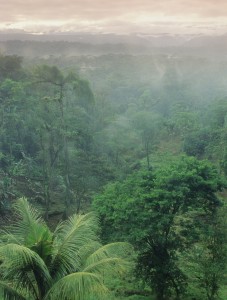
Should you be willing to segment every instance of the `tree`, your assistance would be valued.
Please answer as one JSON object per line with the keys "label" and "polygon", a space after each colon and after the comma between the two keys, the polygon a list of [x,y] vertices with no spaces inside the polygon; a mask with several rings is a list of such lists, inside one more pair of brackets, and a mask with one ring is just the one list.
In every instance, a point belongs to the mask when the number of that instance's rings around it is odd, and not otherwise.
{"label": "tree", "polygon": [[[26,77],[19,81],[9,78],[3,79],[0,83],[0,164],[1,170],[0,181],[4,181],[7,176],[12,183],[10,190],[14,200],[24,195],[31,197],[44,206],[46,211],[45,218],[56,212],[55,203],[58,203],[57,213],[63,212],[65,216],[73,209],[78,211],[90,203],[91,193],[98,189],[103,183],[103,178],[108,179],[103,173],[104,165],[102,157],[97,160],[99,145],[95,144],[95,129],[94,96],[87,82],[74,73],[65,73],[54,66],[41,65],[34,68],[33,72],[26,71]],[[8,190],[2,195],[3,201],[10,208],[11,197]]]}
{"label": "tree", "polygon": [[8,78],[12,79],[16,79],[22,75],[22,66],[21,68],[22,61],[22,57],[20,57],[16,55],[4,55],[0,54],[0,80]]}
{"label": "tree", "polygon": [[102,224],[104,238],[111,236],[115,238],[121,237],[130,241],[136,246],[139,252],[138,265],[138,271],[155,292],[158,300],[165,299],[169,299],[171,294],[175,294],[177,299],[186,290],[187,279],[178,262],[178,255],[186,249],[190,248],[192,244],[201,239],[199,234],[201,226],[197,220],[209,213],[212,215],[218,209],[220,202],[215,193],[222,188],[223,184],[215,168],[206,161],[200,161],[192,157],[183,156],[168,163],[166,160],[162,165],[152,171],[144,171],[132,175],[122,183],[118,182],[107,186],[103,193],[94,199],[94,207],[100,216]]}
{"label": "tree", "polygon": [[209,120],[209,124],[214,128],[219,128],[226,127],[227,115],[227,98],[225,97],[226,98],[218,99],[213,103],[209,106],[206,115],[206,119]]}
{"label": "tree", "polygon": [[48,299],[63,299],[67,300],[79,299],[83,300],[92,299],[106,299],[108,291],[104,280],[105,276],[112,274],[118,275],[127,268],[126,256],[131,252],[131,247],[125,243],[113,243],[103,246],[99,243],[97,235],[97,218],[91,213],[84,215],[73,215],[67,221],[61,222],[52,233],[39,214],[33,207],[29,205],[26,199],[22,198],[15,205],[15,216],[17,220],[13,225],[9,226],[5,232],[2,231],[0,249],[0,261],[1,259],[0,272],[1,276],[0,287],[1,295],[6,299],[33,299],[37,300]]}
{"label": "tree", "polygon": [[206,152],[207,148],[215,138],[215,133],[210,130],[211,129],[206,128],[201,130],[191,132],[185,136],[183,146],[183,150],[187,155],[194,156],[198,158],[199,158],[203,157]]}
{"label": "tree", "polygon": [[[40,112],[40,117],[45,123],[41,125],[40,134],[40,140],[43,163],[44,191],[46,202],[46,216],[48,216],[51,199],[51,186],[56,168],[56,162],[59,161],[62,177],[64,181],[65,215],[68,214],[69,207],[73,200],[75,181],[73,177],[74,169],[72,172],[72,162],[75,158],[70,155],[72,152],[75,153],[72,149],[76,148],[74,142],[79,134],[79,130],[83,125],[78,126],[78,120],[82,120],[85,124],[85,115],[87,118],[87,123],[89,123],[86,111],[91,111],[94,101],[94,97],[87,81],[83,80],[73,73],[69,73],[65,75],[55,66],[40,65],[35,69],[35,79],[36,85],[40,84],[43,89],[43,99],[42,97],[43,106]],[[78,203],[77,207],[81,207]]]}
{"label": "tree", "polygon": [[220,289],[225,280],[227,256],[226,252],[227,243],[226,208],[222,207],[220,211],[213,212],[213,215],[207,214],[200,219],[200,239],[194,243],[191,249],[185,251],[184,255],[182,257],[183,262],[181,263],[184,267],[190,282],[190,287],[194,286],[194,296],[201,294],[203,299],[212,300],[219,299],[219,295]]}
{"label": "tree", "polygon": [[158,133],[160,136],[160,130],[162,126],[162,119],[160,115],[153,113],[149,111],[140,111],[133,115],[132,120],[132,122],[135,128],[138,132],[142,142],[143,148],[147,162],[147,167],[149,170],[150,166],[150,158],[151,150],[157,142],[158,138]]}

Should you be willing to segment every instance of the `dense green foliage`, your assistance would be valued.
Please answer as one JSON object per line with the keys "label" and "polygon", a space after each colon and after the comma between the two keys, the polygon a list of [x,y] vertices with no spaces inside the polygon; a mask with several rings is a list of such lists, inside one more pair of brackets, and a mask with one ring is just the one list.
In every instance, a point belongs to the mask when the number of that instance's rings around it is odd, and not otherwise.
{"label": "dense green foliage", "polygon": [[[87,199],[90,190],[94,191],[105,173],[105,168],[102,162],[95,155],[95,148],[92,136],[93,132],[94,97],[87,82],[72,73],[63,74],[59,69],[53,66],[42,65],[35,68],[30,78],[26,77],[22,80],[16,81],[11,78],[5,78],[0,84],[1,136],[1,146],[0,158],[1,174],[5,191],[3,195],[2,204],[7,206],[9,198],[16,192],[16,196],[31,195],[46,206],[46,217],[48,218],[54,198],[61,199],[66,215],[70,205],[74,204],[76,211],[80,211],[81,203]],[[17,186],[9,191],[9,187],[4,183],[5,179]],[[100,174],[96,171],[100,168]],[[26,185],[25,190],[22,188]]]}
{"label": "dense green foliage", "polygon": [[[128,241],[133,244],[137,252],[135,270],[120,282],[109,275],[109,268],[104,275],[106,283],[114,292],[113,299],[186,299],[213,300],[219,297],[225,299],[226,249],[226,200],[225,181],[227,173],[227,145],[226,141],[227,99],[227,87],[223,80],[227,75],[226,64],[217,62],[195,56],[171,56],[163,54],[102,54],[95,56],[44,57],[22,58],[16,55],[0,55],[0,221],[9,223],[16,218],[16,225],[9,230],[13,235],[1,236],[2,278],[1,285],[16,299],[43,299],[47,297],[58,298],[52,288],[58,281],[63,294],[67,284],[75,286],[69,291],[76,297],[80,297],[75,285],[82,281],[95,293],[94,284],[103,281],[95,272],[88,279],[76,276],[86,269],[83,255],[71,261],[73,253],[67,245],[60,260],[54,266],[54,257],[73,223],[74,216],[53,230],[31,210],[33,220],[31,226],[23,223],[25,215],[14,215],[12,209],[16,200],[24,196],[42,211],[45,221],[54,229],[59,220],[67,219],[71,215],[95,210],[100,217],[103,242]],[[84,234],[82,240],[86,245],[90,237],[97,241],[95,220]],[[26,202],[21,202],[17,208],[21,213]],[[87,222],[91,214],[78,217]],[[37,44],[37,52],[46,47]],[[110,268],[121,267],[118,263],[113,263]],[[83,294],[83,299],[90,299],[87,294]],[[101,291],[107,290],[100,284]],[[24,284],[23,289],[17,280]]]}
{"label": "dense green foliage", "polygon": [[[166,163],[150,171],[138,172],[128,178],[123,182],[118,182],[108,185],[102,194],[94,199],[94,208],[98,211],[102,221],[103,235],[106,240],[116,239],[128,240],[136,246],[139,252],[138,265],[138,273],[143,276],[148,284],[153,287],[157,295],[157,299],[168,299],[173,290],[178,297],[186,290],[187,276],[181,269],[178,264],[179,255],[187,251],[195,244],[200,243],[202,236],[209,237],[216,228],[218,218],[217,213],[221,204],[215,193],[221,190],[224,186],[220,179],[216,170],[206,161],[199,161],[195,158],[183,156],[170,163]],[[219,240],[214,247],[219,247]],[[221,259],[225,257],[224,252]]]}

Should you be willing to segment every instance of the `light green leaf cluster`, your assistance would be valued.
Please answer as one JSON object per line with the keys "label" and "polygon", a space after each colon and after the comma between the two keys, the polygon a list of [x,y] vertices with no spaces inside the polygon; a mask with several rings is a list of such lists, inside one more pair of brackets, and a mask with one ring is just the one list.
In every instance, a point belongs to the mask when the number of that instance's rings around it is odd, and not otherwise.
{"label": "light green leaf cluster", "polygon": [[103,246],[100,243],[97,235],[98,227],[98,221],[96,216],[91,213],[83,215],[74,215],[67,220],[60,223],[53,233],[48,227],[35,209],[31,207],[26,199],[22,198],[15,204],[16,217],[17,221],[2,233],[0,248],[0,258],[1,262],[0,269],[1,278],[0,285],[0,289],[1,293],[5,299],[34,299],[38,300],[59,299],[71,300],[76,299],[84,300],[93,299],[106,299],[108,290],[104,283],[104,277],[107,275],[119,275],[126,271],[129,266],[129,263],[126,258],[132,253],[132,247],[126,243],[114,243]]}

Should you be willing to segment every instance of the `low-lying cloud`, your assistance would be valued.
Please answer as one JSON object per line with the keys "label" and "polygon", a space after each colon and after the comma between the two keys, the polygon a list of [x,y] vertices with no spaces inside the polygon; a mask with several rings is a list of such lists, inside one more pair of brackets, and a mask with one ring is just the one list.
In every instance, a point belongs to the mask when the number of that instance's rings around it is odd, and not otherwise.
{"label": "low-lying cloud", "polygon": [[132,31],[136,28],[140,29],[151,26],[155,23],[155,27],[160,21],[162,24],[170,22],[175,23],[175,22],[208,23],[222,24],[227,23],[227,0],[175,0],[118,0],[113,1],[107,0],[52,0],[29,0],[25,1],[17,0],[0,1],[0,18],[1,26],[8,28],[17,28],[24,29],[41,27],[46,28],[64,28],[61,30],[69,30],[69,28],[91,28],[98,30],[110,31],[120,27],[119,24],[124,23],[128,31]]}

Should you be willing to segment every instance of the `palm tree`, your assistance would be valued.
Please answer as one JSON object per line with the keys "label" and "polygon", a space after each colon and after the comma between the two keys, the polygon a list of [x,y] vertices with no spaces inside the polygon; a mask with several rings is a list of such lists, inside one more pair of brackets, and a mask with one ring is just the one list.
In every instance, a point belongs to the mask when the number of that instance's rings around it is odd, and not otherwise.
{"label": "palm tree", "polygon": [[131,253],[131,246],[125,243],[113,243],[102,246],[99,241],[97,236],[98,226],[98,219],[91,213],[83,215],[73,215],[68,220],[61,222],[52,233],[35,208],[31,207],[25,198],[20,198],[15,206],[16,222],[5,230],[0,237],[0,288],[2,299],[17,300],[52,300],[56,299],[67,300],[74,300],[107,299],[108,288],[105,286],[104,277],[107,275],[118,274],[127,269],[128,263],[126,257]]}

